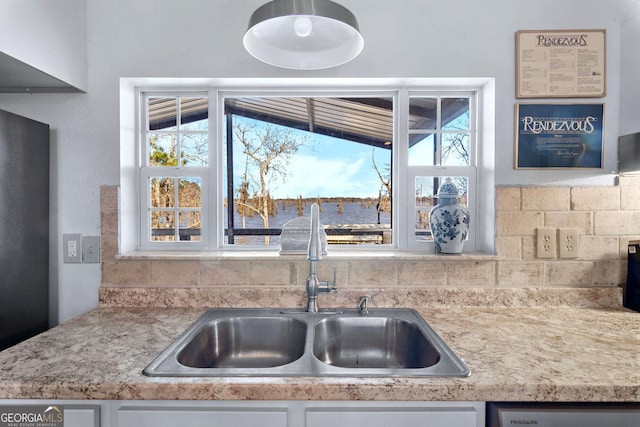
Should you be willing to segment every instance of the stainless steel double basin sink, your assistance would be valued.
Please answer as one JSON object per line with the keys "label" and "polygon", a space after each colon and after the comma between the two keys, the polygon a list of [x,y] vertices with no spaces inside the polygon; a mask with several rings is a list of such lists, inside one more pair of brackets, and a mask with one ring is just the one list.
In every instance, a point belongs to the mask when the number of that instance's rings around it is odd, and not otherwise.
{"label": "stainless steel double basin sink", "polygon": [[418,377],[464,377],[469,375],[469,369],[414,309],[369,309],[368,314],[363,314],[354,309],[323,310],[315,314],[293,309],[209,309],[146,367],[142,373],[149,376],[201,377],[216,376],[293,376]]}

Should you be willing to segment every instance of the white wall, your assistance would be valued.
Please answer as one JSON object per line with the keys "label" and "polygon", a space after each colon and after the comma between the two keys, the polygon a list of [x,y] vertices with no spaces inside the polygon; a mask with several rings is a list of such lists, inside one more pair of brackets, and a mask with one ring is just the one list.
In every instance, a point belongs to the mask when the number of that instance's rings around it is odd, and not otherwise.
{"label": "white wall", "polygon": [[85,0],[1,0],[0,5],[0,51],[64,82],[81,90],[87,90],[86,21]]}
{"label": "white wall", "polygon": [[[0,94],[0,108],[52,124],[52,208],[53,212],[52,243],[53,284],[59,293],[59,320],[64,321],[97,305],[97,289],[100,283],[100,268],[96,265],[63,264],[59,250],[62,233],[99,234],[99,186],[105,184],[117,184],[119,179],[119,78],[124,77],[424,77],[494,77],[496,81],[496,184],[611,184],[616,161],[616,141],[621,128],[628,129],[631,125],[619,122],[621,98],[620,79],[632,80],[638,71],[637,61],[621,72],[621,23],[625,20],[625,57],[638,54],[631,40],[638,31],[638,22],[626,20],[637,0],[608,1],[605,8],[601,0],[530,0],[526,2],[509,0],[452,0],[439,2],[419,0],[340,0],[358,17],[365,42],[364,52],[353,62],[334,69],[309,72],[282,70],[257,62],[244,51],[241,40],[250,12],[267,0],[87,0],[88,94],[38,95]],[[592,100],[606,102],[605,167],[603,171],[517,171],[513,169],[514,103],[515,31],[523,29],[579,29],[584,28],[607,29],[608,81],[607,98]],[[632,90],[625,90],[625,107],[638,102],[639,90],[636,82]],[[625,111],[628,122],[637,119]]]}
{"label": "white wall", "polygon": [[640,132],[640,29],[640,0],[628,0],[629,4],[629,12],[622,21],[621,41],[623,54],[621,60],[621,69],[620,86],[625,89],[621,91],[620,100],[620,135],[626,135],[631,133]]}

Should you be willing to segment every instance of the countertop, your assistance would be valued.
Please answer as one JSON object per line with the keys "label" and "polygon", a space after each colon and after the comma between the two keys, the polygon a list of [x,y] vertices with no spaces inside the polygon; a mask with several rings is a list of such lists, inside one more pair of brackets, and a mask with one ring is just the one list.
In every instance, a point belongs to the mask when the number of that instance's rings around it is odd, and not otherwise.
{"label": "countertop", "polygon": [[428,322],[469,366],[472,372],[467,378],[171,378],[152,378],[142,375],[143,368],[163,349],[204,312],[204,308],[126,307],[102,306],[0,353],[0,398],[91,399],[300,400],[376,400],[489,401],[493,400],[526,401],[640,401],[640,314],[620,307],[517,306],[486,307],[458,306],[416,307]]}

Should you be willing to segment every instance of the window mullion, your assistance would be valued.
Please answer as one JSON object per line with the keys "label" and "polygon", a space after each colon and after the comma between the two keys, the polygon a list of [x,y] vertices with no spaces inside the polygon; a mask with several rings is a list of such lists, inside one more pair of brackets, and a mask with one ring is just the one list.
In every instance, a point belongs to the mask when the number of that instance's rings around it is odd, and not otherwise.
{"label": "window mullion", "polygon": [[[394,208],[395,215],[392,218],[392,228],[394,232],[395,245],[399,249],[407,249],[407,242],[410,237],[408,227],[400,224],[412,224],[414,220],[412,217],[412,209],[407,209],[410,204],[413,197],[407,184],[408,180],[409,138],[409,93],[407,89],[401,89],[398,93],[398,100],[396,108],[395,125],[397,129],[397,145],[394,151],[394,168],[395,176],[393,180]],[[403,212],[407,213],[404,221],[399,221]]]}
{"label": "window mullion", "polygon": [[442,97],[438,95],[436,106],[436,126],[435,137],[436,158],[434,164],[438,166],[442,164],[442,133],[441,122],[442,118],[441,105]]}

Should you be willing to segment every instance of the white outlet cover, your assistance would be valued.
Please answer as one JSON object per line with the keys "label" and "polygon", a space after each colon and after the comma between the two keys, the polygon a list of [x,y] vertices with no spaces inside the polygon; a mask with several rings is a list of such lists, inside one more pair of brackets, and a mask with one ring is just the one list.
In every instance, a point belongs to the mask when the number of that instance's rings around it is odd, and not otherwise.
{"label": "white outlet cover", "polygon": [[63,259],[64,263],[82,263],[82,234],[76,233],[71,233],[69,234],[63,234],[63,247],[62,245]]}

